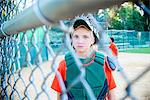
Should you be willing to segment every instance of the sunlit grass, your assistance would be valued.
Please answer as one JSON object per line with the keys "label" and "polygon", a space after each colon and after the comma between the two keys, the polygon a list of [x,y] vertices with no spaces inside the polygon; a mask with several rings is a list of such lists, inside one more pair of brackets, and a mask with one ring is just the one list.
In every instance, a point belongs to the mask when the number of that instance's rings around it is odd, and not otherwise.
{"label": "sunlit grass", "polygon": [[131,49],[124,52],[133,53],[145,53],[150,54],[150,48],[133,48],[135,49]]}

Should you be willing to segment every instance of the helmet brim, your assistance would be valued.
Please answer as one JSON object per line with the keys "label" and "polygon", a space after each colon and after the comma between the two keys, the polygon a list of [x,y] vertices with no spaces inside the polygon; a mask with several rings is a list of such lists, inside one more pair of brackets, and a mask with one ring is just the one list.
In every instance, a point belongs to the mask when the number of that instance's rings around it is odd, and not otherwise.
{"label": "helmet brim", "polygon": [[81,26],[85,26],[88,30],[92,30],[89,26],[84,20],[80,19],[79,19],[75,21],[73,25],[73,28],[76,29]]}

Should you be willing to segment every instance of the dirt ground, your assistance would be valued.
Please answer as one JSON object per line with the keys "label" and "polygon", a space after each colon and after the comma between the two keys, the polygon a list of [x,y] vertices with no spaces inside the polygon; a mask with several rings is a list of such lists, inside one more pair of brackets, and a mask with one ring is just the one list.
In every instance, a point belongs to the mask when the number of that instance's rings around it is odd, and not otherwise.
{"label": "dirt ground", "polygon": [[[119,56],[119,61],[121,65],[123,68],[123,70],[127,76],[130,81],[134,80],[138,75],[142,73],[145,69],[149,67],[149,72],[148,72],[142,77],[137,81],[135,82],[131,88],[131,91],[132,95],[136,97],[137,99],[142,100],[150,100],[150,77],[149,79],[150,75],[150,54],[142,54],[126,53],[120,53]],[[116,81],[117,86],[116,91],[117,99],[119,99],[123,97],[124,95],[125,97],[126,92],[124,91],[127,85],[127,83],[122,76],[122,74],[118,72],[114,72],[114,76]]]}
{"label": "dirt ground", "polygon": [[[40,66],[41,69],[38,68],[34,69],[36,67],[32,66],[31,68],[25,68],[20,71],[20,76],[21,76],[15,85],[15,88],[18,90],[14,92],[15,100],[19,99],[19,96],[21,97],[23,96],[24,98],[24,92],[27,86],[28,86],[27,92],[30,96],[31,100],[33,100],[39,98],[39,100],[48,100],[48,98],[49,96],[51,100],[56,100],[56,93],[50,87],[55,73],[49,74],[52,70],[51,69],[51,62],[49,61],[50,62],[46,62]],[[123,70],[130,81],[134,79],[142,72],[148,67],[150,66],[150,54],[142,54],[124,53],[119,53],[119,60],[120,64],[123,68]],[[150,78],[150,71],[147,73],[137,81],[134,84],[131,88],[133,96],[140,100],[150,100]],[[127,83],[122,76],[123,75],[119,73],[121,72],[114,71],[113,73],[117,85],[116,92],[116,100],[118,100],[124,97],[126,93],[125,89],[127,85]],[[13,82],[14,79],[18,77],[18,71],[15,75],[10,77],[9,81],[11,80],[12,87],[14,85]],[[43,93],[42,86],[43,82],[45,82],[47,87],[44,91]],[[11,86],[8,86],[7,89],[8,91],[12,91],[12,90]],[[57,59],[62,59],[62,56],[61,56]],[[11,93],[12,92],[8,92],[9,96]],[[126,99],[128,100],[128,99],[130,100],[130,98]],[[31,83],[32,81],[32,84],[28,84]],[[17,91],[19,94],[18,96]],[[45,79],[42,78],[45,77]],[[23,81],[24,79],[24,83]],[[47,92],[47,96],[46,94]],[[38,93],[38,97],[37,95]]]}

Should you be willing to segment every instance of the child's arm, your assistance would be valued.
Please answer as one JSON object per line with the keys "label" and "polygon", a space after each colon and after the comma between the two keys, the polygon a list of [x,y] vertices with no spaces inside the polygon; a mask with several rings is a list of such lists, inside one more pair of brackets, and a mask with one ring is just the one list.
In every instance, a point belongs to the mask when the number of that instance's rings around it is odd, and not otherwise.
{"label": "child's arm", "polygon": [[115,89],[111,89],[113,90],[110,90],[107,96],[108,100],[116,100]]}
{"label": "child's arm", "polygon": [[113,65],[113,63],[109,57],[107,57],[106,61],[105,59],[105,63],[104,67],[105,65],[105,70],[106,76],[108,83],[109,87],[109,91],[106,97],[107,98],[109,98],[105,100],[115,100],[116,99],[115,92],[116,84],[112,74],[112,71],[115,70],[115,66],[116,67],[114,63]]}
{"label": "child's arm", "polygon": [[57,100],[61,100],[60,97],[60,93],[57,93]]}

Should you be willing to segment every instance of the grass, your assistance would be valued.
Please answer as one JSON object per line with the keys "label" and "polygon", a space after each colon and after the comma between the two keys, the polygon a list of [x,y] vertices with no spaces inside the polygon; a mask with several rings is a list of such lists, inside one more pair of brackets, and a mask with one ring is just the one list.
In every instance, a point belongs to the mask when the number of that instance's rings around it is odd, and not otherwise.
{"label": "grass", "polygon": [[133,53],[143,53],[150,54],[150,48],[134,48],[132,49],[127,50],[124,52]]}

